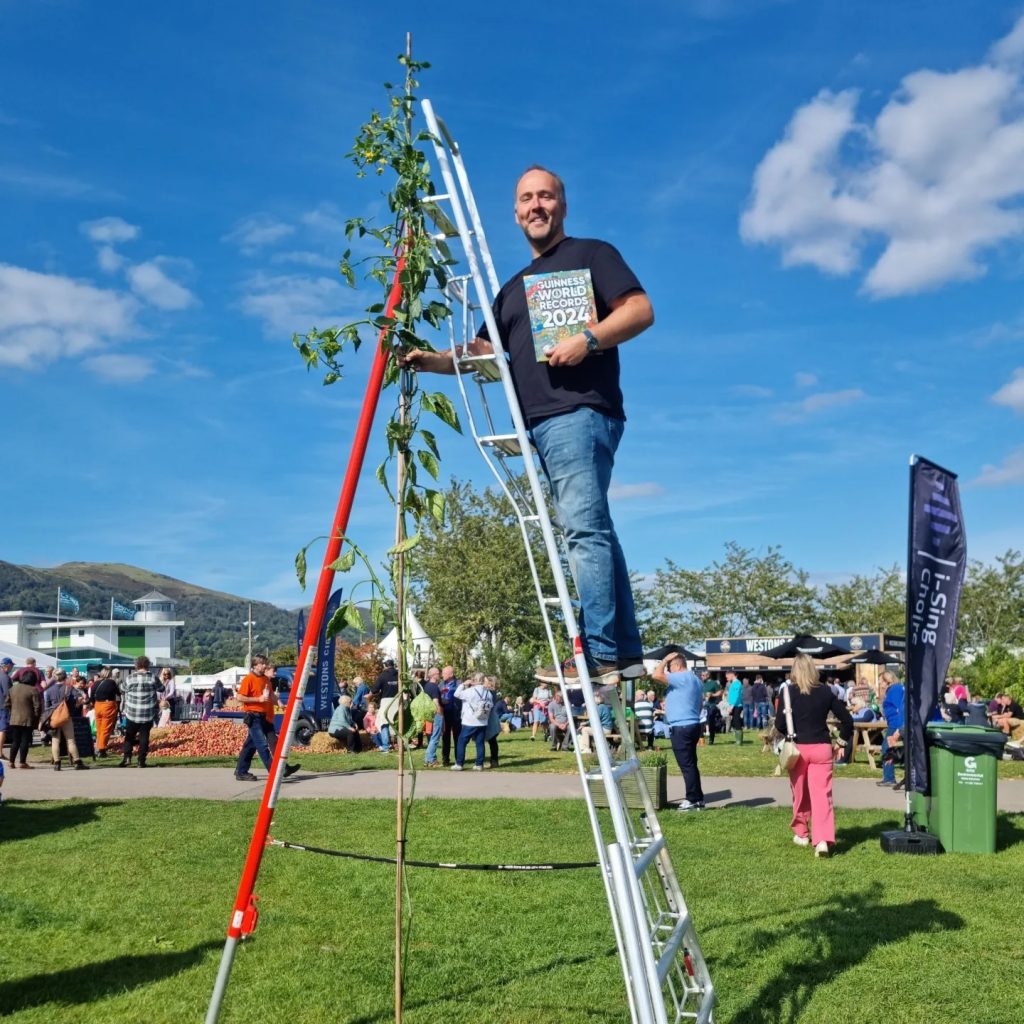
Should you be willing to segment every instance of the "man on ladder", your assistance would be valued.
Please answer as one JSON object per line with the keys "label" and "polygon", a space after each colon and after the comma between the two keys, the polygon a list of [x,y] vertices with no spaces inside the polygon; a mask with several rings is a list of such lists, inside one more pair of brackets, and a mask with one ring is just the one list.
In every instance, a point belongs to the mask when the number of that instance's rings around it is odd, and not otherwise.
{"label": "man on ladder", "polygon": [[[563,230],[567,207],[563,180],[542,166],[531,166],[516,185],[515,218],[530,246],[534,260],[503,285],[492,310],[510,359],[510,370],[522,412],[551,490],[555,510],[567,542],[569,559],[580,601],[579,627],[587,660],[593,677],[619,674],[632,679],[645,674],[628,570],[609,511],[608,494],[615,454],[625,425],[617,346],[646,330],[654,321],[653,308],[641,284],[614,247],[600,240],[569,238]],[[579,321],[579,330],[564,329],[539,352],[537,348],[538,307],[529,305],[528,292],[541,274],[577,283],[583,273],[592,285],[594,318]],[[414,349],[405,355],[404,364],[428,372],[455,373],[451,353]],[[485,326],[468,348],[473,356],[491,351]],[[537,676],[558,682],[555,667]],[[557,289],[548,291],[552,307],[558,307]],[[564,668],[563,676],[574,676],[575,669]]]}

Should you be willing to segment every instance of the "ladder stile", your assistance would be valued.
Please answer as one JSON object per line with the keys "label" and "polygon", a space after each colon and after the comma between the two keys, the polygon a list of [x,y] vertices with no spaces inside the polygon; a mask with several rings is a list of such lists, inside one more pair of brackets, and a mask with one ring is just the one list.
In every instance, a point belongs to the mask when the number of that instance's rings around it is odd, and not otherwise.
{"label": "ladder stile", "polygon": [[[575,654],[576,679],[567,680],[555,636],[555,624],[567,634],[571,649],[579,650],[579,632],[563,533],[552,520],[534,449],[519,406],[504,345],[492,309],[500,287],[462,155],[446,125],[437,117],[428,99],[422,105],[444,189],[429,198],[445,238],[459,235],[469,272],[450,278],[441,295],[460,314],[447,317],[453,367],[469,434],[515,514],[526,554],[541,618],[562,696],[569,707],[569,689],[580,689],[590,722],[598,722],[597,689],[582,653]],[[601,728],[592,729],[596,767],[587,761],[573,715],[568,715],[568,726],[609,908],[632,1024],[678,1024],[685,1020],[712,1021],[715,992],[657,816],[617,687],[600,687],[613,714],[620,745],[616,756]],[[491,351],[483,352],[469,346],[476,334],[475,313],[486,322]],[[538,565],[541,547],[551,572],[550,582],[543,582]],[[595,796],[603,791],[608,813],[599,815]],[[502,403],[500,424],[496,422],[497,405]]]}

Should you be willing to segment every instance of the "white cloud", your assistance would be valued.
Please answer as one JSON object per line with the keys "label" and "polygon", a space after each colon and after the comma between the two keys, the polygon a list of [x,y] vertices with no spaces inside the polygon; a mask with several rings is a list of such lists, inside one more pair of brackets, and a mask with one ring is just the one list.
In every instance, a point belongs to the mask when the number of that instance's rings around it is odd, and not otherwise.
{"label": "white cloud", "polygon": [[237,245],[244,255],[253,255],[261,249],[278,241],[294,233],[295,227],[265,214],[255,214],[240,221],[231,231],[222,237],[222,241]]}
{"label": "white cloud", "polygon": [[124,258],[109,245],[101,245],[97,251],[97,258],[100,268],[108,273],[115,273],[124,265]]}
{"label": "white cloud", "polygon": [[84,367],[97,376],[108,381],[126,383],[135,382],[143,379],[154,372],[153,362],[146,357],[128,354],[110,353],[86,358],[83,362]]}
{"label": "white cloud", "polygon": [[78,355],[103,348],[111,343],[128,337],[136,332],[135,317],[139,306],[132,297],[63,276],[46,274],[0,263],[0,364],[28,369],[39,369],[59,358]]}
{"label": "white cloud", "polygon": [[866,397],[865,392],[859,387],[832,392],[821,392],[810,395],[798,402],[788,404],[777,411],[774,418],[781,422],[794,422],[817,414],[861,401]]}
{"label": "white cloud", "polygon": [[782,140],[767,153],[755,171],[751,198],[740,224],[745,241],[780,245],[785,266],[807,264],[831,274],[847,275],[859,268],[866,246],[881,239],[882,250],[864,278],[864,291],[877,298],[918,292],[985,273],[984,253],[1003,240],[1024,238],[1024,215],[1018,205],[1024,196],[1024,105],[1024,16],[1009,35],[993,47],[985,63],[950,72],[920,70],[907,75],[874,121],[856,119],[857,92],[823,92],[795,112]]}
{"label": "white cloud", "polygon": [[128,267],[125,272],[131,289],[146,302],[160,309],[173,311],[187,308],[197,302],[196,298],[189,290],[169,277],[162,267],[171,261],[159,256],[157,259]]}
{"label": "white cloud", "polygon": [[806,388],[815,386],[818,382],[818,378],[816,374],[808,372],[797,372],[794,376],[794,380],[797,387]]}
{"label": "white cloud", "polygon": [[269,337],[291,336],[295,332],[303,333],[313,326],[323,327],[342,322],[347,319],[342,310],[353,309],[353,303],[359,301],[355,293],[333,278],[295,275],[273,275],[257,274],[248,281],[240,306],[244,313],[263,321],[264,333]]}
{"label": "white cloud", "polygon": [[304,251],[288,251],[275,253],[270,256],[271,262],[277,264],[290,263],[324,269],[337,267],[339,261],[337,257],[328,256],[323,253],[302,250]]}
{"label": "white cloud", "polygon": [[773,397],[774,392],[769,388],[760,385],[739,384],[730,387],[729,392],[736,397],[753,398],[769,398]]}
{"label": "white cloud", "polygon": [[1009,407],[1018,414],[1024,415],[1024,368],[1019,368],[1014,371],[1013,377],[990,398],[995,403]]}
{"label": "white cloud", "polygon": [[333,236],[344,237],[345,220],[336,206],[332,203],[324,202],[314,209],[302,215],[302,223],[317,232]]}
{"label": "white cloud", "polygon": [[633,499],[658,496],[664,493],[664,487],[658,482],[650,481],[632,484],[612,484],[609,489],[609,498],[616,500],[629,500]]}
{"label": "white cloud", "polygon": [[119,217],[109,216],[97,220],[80,223],[79,227],[82,233],[96,243],[108,245],[113,243],[130,241],[138,237],[140,233],[139,227],[128,223]]}
{"label": "white cloud", "polygon": [[977,486],[1001,486],[1019,484],[1024,484],[1024,447],[1019,447],[1010,453],[999,466],[987,464],[983,465],[980,475],[972,483]]}

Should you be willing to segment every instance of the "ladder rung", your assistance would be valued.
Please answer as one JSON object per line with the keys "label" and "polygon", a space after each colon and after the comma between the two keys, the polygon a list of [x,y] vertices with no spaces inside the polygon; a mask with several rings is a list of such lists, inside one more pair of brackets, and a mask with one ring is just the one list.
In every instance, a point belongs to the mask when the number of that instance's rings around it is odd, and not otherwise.
{"label": "ladder rung", "polygon": [[665,945],[662,954],[657,963],[657,969],[659,980],[664,981],[673,965],[690,923],[689,913],[685,913],[680,916],[673,931]]}
{"label": "ladder rung", "polygon": [[521,445],[517,435],[513,434],[507,435],[491,435],[483,436],[479,438],[480,443],[494,448],[508,455],[520,456],[523,454]]}
{"label": "ladder rung", "polygon": [[459,369],[465,372],[473,372],[481,381],[496,382],[502,379],[496,356],[492,354],[477,356],[466,356],[459,360]]}
{"label": "ladder rung", "polygon": [[634,868],[638,877],[642,876],[664,847],[665,843],[663,836],[657,839],[648,845],[646,849],[634,862]]}
{"label": "ladder rung", "polygon": [[[612,779],[616,784],[620,782],[622,778],[638,771],[641,767],[639,761],[635,757],[616,764],[611,773]],[[590,781],[603,781],[603,775],[600,768],[586,772],[586,778]]]}

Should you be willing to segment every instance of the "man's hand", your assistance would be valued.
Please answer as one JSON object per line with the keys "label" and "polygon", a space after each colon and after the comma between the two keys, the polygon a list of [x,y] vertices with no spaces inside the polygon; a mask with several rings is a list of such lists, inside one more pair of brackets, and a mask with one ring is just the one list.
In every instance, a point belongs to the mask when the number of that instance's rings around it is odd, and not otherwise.
{"label": "man's hand", "polygon": [[548,364],[553,367],[564,366],[575,366],[582,362],[588,355],[586,338],[581,332],[558,341],[548,353]]}

